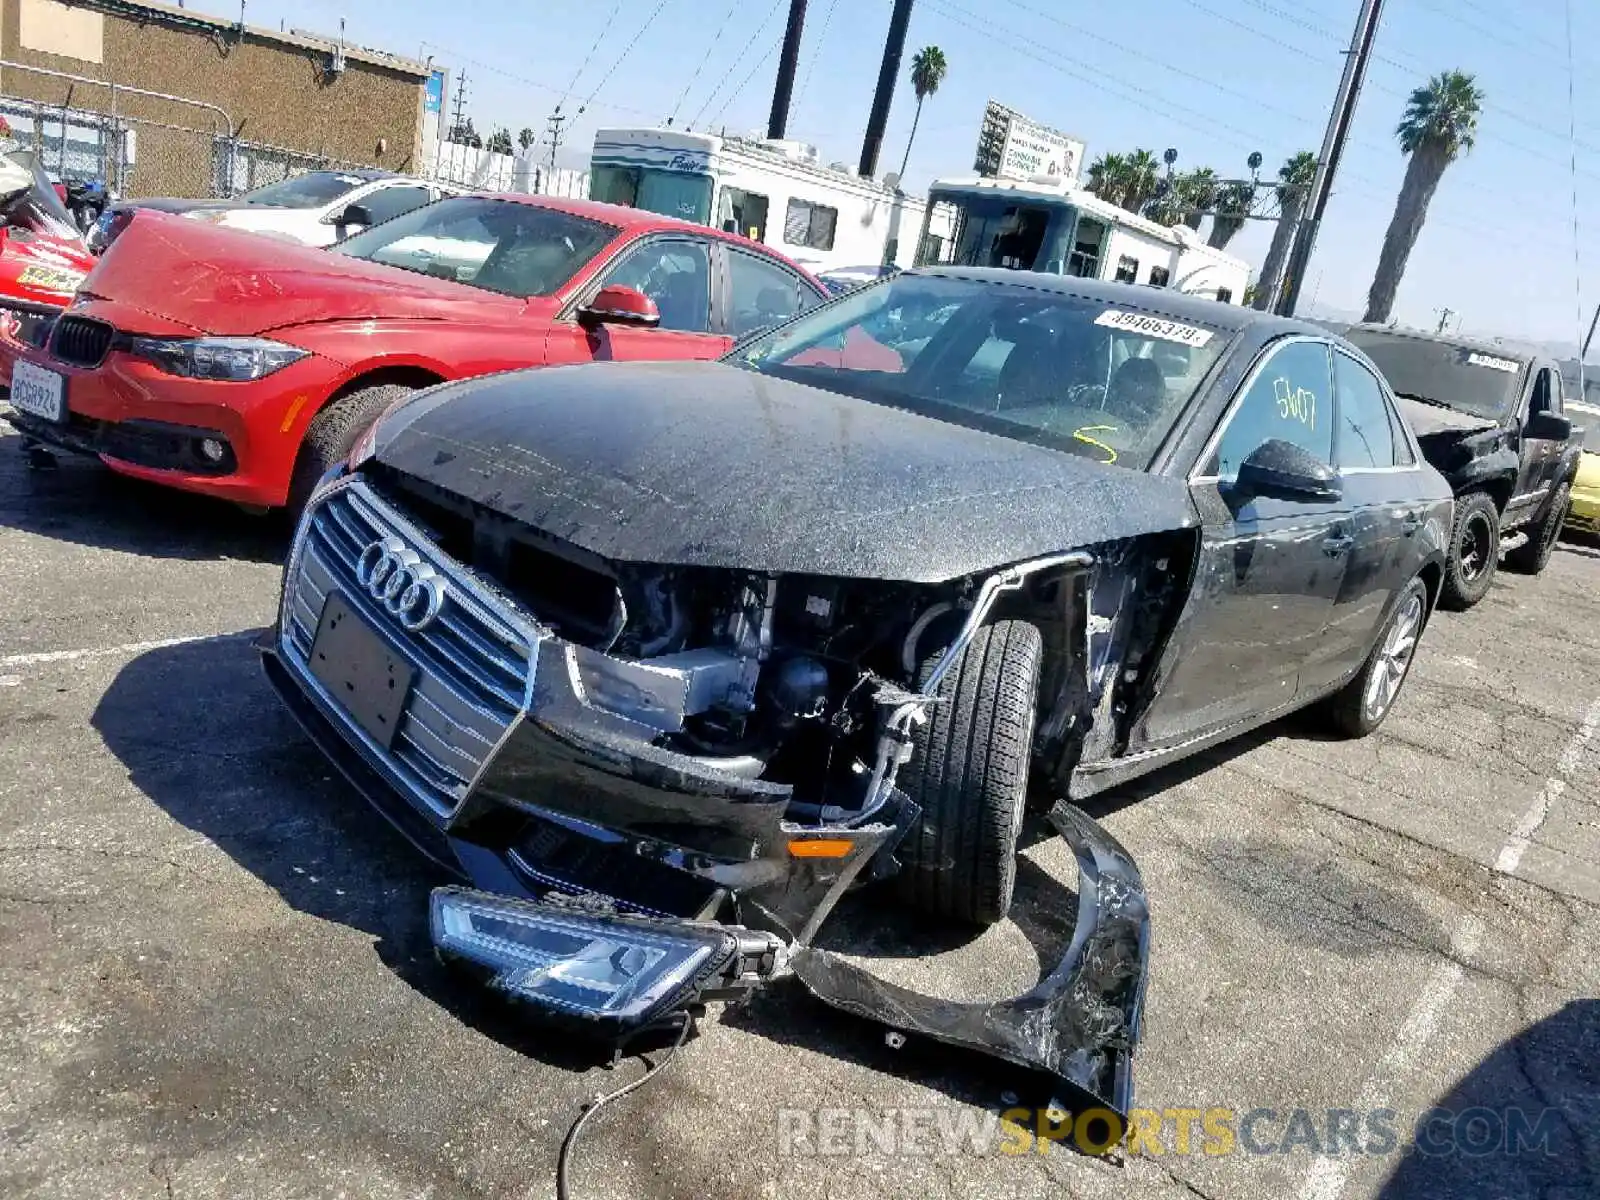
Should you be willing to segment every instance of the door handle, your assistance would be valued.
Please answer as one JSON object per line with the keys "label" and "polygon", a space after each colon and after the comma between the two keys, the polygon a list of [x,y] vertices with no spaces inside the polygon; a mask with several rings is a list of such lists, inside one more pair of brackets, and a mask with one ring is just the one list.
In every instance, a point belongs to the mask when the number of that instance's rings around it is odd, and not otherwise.
{"label": "door handle", "polygon": [[1354,538],[1348,534],[1340,533],[1334,533],[1326,537],[1322,543],[1325,554],[1331,557],[1336,557],[1346,552],[1354,543]]}

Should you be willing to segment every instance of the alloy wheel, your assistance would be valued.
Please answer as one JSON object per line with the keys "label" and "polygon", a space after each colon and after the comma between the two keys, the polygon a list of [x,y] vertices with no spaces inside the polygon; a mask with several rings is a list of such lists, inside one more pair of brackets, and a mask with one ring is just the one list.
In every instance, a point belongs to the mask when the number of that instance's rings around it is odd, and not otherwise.
{"label": "alloy wheel", "polygon": [[1377,721],[1386,713],[1398,692],[1412,662],[1423,619],[1423,598],[1414,592],[1405,601],[1392,620],[1375,659],[1364,699],[1368,720]]}

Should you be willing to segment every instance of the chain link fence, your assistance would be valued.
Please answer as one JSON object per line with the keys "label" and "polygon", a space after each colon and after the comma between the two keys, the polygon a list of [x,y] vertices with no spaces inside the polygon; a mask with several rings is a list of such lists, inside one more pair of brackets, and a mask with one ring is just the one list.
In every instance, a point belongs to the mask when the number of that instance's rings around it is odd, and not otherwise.
{"label": "chain link fence", "polygon": [[[239,138],[231,115],[208,103],[1,60],[7,78],[18,72],[62,95],[60,102],[0,93],[0,114],[11,127],[12,136],[39,152],[46,169],[65,181],[102,180],[114,193],[129,198],[164,196],[183,198],[229,197],[314,170],[363,168],[371,165]],[[439,145],[425,175],[459,191],[504,191],[580,198],[588,196],[589,172],[538,164],[530,155],[510,156],[447,142]]]}

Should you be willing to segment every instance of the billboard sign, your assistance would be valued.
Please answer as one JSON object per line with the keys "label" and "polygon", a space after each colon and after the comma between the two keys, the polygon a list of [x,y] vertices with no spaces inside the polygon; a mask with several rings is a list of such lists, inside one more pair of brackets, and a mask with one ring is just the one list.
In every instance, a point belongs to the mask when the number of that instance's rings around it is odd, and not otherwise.
{"label": "billboard sign", "polygon": [[1086,148],[1082,140],[1034,121],[1018,112],[990,100],[987,105],[981,127],[975,169],[984,176],[1025,180],[1036,175],[1056,176],[1075,181],[1080,173]]}
{"label": "billboard sign", "polygon": [[438,113],[442,111],[444,94],[445,76],[443,71],[435,70],[430,75],[425,86],[425,96],[424,111],[428,113]]}

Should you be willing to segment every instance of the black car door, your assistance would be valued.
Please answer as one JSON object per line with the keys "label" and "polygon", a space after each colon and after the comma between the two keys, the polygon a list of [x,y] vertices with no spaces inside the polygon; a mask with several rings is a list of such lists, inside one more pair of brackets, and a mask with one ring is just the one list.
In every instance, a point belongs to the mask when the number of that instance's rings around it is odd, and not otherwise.
{"label": "black car door", "polygon": [[1241,462],[1265,442],[1275,439],[1298,445],[1326,465],[1333,459],[1333,423],[1330,348],[1326,340],[1297,336],[1272,343],[1249,373],[1190,477],[1191,491],[1203,521],[1199,557],[1186,606],[1164,653],[1158,692],[1131,736],[1130,752],[1180,744],[1291,704],[1298,692],[1301,672],[1321,654],[1354,539],[1344,499],[1314,500],[1242,495],[1236,481]]}
{"label": "black car door", "polygon": [[1562,443],[1546,439],[1529,437],[1526,432],[1529,419],[1534,413],[1545,412],[1562,415],[1562,393],[1559,373],[1549,365],[1536,369],[1526,405],[1518,409],[1517,420],[1521,448],[1519,473],[1506,514],[1506,523],[1520,523],[1541,510],[1560,470]]}
{"label": "black car door", "polygon": [[1381,381],[1365,364],[1337,347],[1333,353],[1335,453],[1353,543],[1348,553],[1344,575],[1334,601],[1327,635],[1303,668],[1300,683],[1301,696],[1323,691],[1354,673],[1367,659],[1391,599],[1422,565],[1417,535],[1424,521],[1424,504],[1419,497],[1419,463]]}

